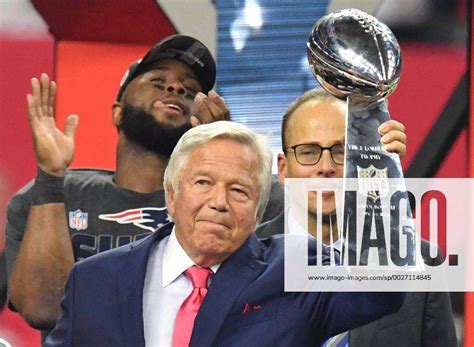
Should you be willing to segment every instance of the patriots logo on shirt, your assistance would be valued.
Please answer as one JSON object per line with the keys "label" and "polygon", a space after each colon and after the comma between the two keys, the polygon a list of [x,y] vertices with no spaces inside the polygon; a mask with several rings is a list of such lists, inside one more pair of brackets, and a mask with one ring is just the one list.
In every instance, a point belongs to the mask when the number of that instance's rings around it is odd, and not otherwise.
{"label": "patriots logo on shirt", "polygon": [[166,207],[157,208],[155,207],[146,207],[144,208],[129,209],[121,212],[108,214],[103,214],[99,215],[99,219],[107,221],[112,221],[116,222],[120,224],[132,224],[140,228],[154,232],[157,229],[171,221],[171,219],[167,212]]}

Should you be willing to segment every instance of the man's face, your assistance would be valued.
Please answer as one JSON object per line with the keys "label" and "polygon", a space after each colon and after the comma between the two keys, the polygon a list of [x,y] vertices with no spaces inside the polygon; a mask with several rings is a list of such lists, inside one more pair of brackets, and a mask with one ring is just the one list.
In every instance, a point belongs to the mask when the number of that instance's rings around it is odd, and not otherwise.
{"label": "man's face", "polygon": [[188,66],[176,60],[163,60],[149,66],[150,70],[134,78],[127,87],[122,98],[122,110],[119,128],[129,140],[154,153],[170,156],[177,142],[184,133],[191,128],[190,118],[194,113],[194,98],[197,92],[201,91],[201,86]]}
{"label": "man's face", "polygon": [[176,235],[179,242],[188,255],[199,265],[208,266],[221,262],[227,258],[239,248],[253,231],[256,225],[256,211],[259,189],[256,172],[258,166],[256,156],[250,147],[229,139],[215,139],[194,150],[190,155],[187,162],[181,170],[180,175],[179,192],[174,192],[170,187],[168,197],[168,210],[176,223]]}
{"label": "man's face", "polygon": [[[336,144],[344,144],[345,128],[345,115],[342,103],[310,100],[298,107],[292,115],[289,120],[285,134],[286,146],[289,147],[299,144],[316,144],[322,147],[330,147]],[[294,151],[289,149],[286,155],[280,154],[278,160],[279,177],[282,184],[285,177],[290,178],[343,178],[344,166],[336,164],[333,160],[329,151],[324,150],[318,163],[314,165],[303,165],[297,162]],[[335,199],[334,194],[323,194],[322,207],[322,215],[329,215],[335,213]],[[316,215],[316,196],[315,192],[310,192],[308,198],[309,212]]]}
{"label": "man's face", "polygon": [[198,92],[202,91],[201,86],[191,69],[185,64],[180,61],[169,59],[159,61],[148,67],[149,70],[133,79],[127,87],[122,98],[126,102],[135,107],[140,108],[154,117],[160,123],[174,126],[178,126],[190,121],[190,117],[195,113],[194,106],[194,98]]}

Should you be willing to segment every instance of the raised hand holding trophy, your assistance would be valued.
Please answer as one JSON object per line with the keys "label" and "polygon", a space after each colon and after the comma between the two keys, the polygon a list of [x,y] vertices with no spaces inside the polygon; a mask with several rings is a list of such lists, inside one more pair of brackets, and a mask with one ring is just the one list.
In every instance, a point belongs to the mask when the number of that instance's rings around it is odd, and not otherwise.
{"label": "raised hand holding trophy", "polygon": [[[344,221],[342,237],[348,250],[348,258],[350,265],[367,265],[369,249],[373,247],[378,250],[378,265],[386,265],[388,255],[397,266],[415,265],[415,238],[414,225],[404,182],[402,169],[398,155],[386,152],[380,142],[381,137],[377,130],[380,124],[390,119],[385,99],[395,90],[400,78],[402,62],[399,44],[390,29],[375,18],[362,11],[354,9],[346,9],[323,17],[316,23],[310,33],[307,45],[307,55],[311,70],[322,87],[338,98],[347,99],[346,140],[344,179],[356,178],[358,182],[358,195],[344,194]],[[386,214],[391,214],[390,231],[390,240],[386,240],[382,220],[383,210],[380,204],[381,199],[391,192],[387,178],[399,178],[392,186],[398,187],[398,195],[392,195],[392,202]],[[408,221],[401,227],[399,217],[397,213],[400,200],[406,200]],[[357,227],[351,216],[359,215],[366,215],[362,230],[356,233]],[[400,238],[403,233],[406,241],[406,256],[400,255],[399,248]],[[375,237],[370,236],[373,224],[375,228]],[[366,201],[361,201],[360,196],[364,196]],[[391,252],[387,255],[387,248],[391,248]],[[393,199],[399,203],[392,205]]]}

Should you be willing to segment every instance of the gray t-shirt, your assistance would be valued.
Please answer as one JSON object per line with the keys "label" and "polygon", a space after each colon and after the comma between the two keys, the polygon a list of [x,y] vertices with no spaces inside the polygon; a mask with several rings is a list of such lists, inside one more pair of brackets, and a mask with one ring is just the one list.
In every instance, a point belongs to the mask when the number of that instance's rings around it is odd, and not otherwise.
{"label": "gray t-shirt", "polygon": [[[80,260],[101,252],[123,245],[147,236],[158,227],[169,221],[165,206],[163,190],[148,194],[138,193],[121,188],[113,182],[113,172],[102,170],[70,170],[66,176],[65,183],[65,202],[68,225],[72,243],[75,261]],[[6,242],[5,250],[6,254],[8,276],[10,275],[22,240],[31,203],[31,193],[32,181],[18,192],[11,200],[7,209]]]}

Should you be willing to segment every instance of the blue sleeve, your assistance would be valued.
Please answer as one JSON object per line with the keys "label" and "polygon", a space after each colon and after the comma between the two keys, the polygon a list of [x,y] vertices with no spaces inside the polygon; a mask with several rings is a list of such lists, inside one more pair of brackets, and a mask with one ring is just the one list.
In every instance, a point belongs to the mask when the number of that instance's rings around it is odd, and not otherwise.
{"label": "blue sleeve", "polygon": [[314,312],[321,312],[317,317],[314,316],[311,318],[316,319],[315,324],[322,325],[321,329],[327,333],[327,337],[333,336],[345,331],[351,330],[359,327],[390,314],[397,313],[403,303],[405,297],[405,293],[395,292],[372,292],[368,293],[360,292],[335,292],[331,293],[321,293],[320,303],[321,307]]}
{"label": "blue sleeve", "polygon": [[[323,339],[357,328],[380,318],[398,312],[404,301],[405,297],[405,293],[399,292],[323,292],[319,293],[306,293],[305,299],[307,305],[305,309],[310,309],[309,315],[312,325],[318,332],[317,334]],[[323,247],[323,262],[329,259],[329,248]]]}

